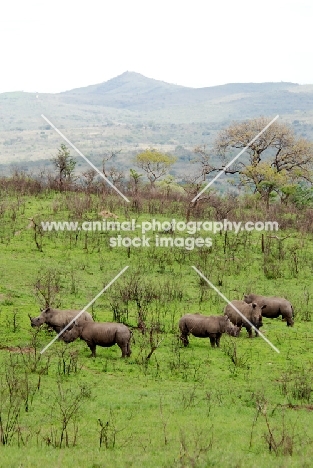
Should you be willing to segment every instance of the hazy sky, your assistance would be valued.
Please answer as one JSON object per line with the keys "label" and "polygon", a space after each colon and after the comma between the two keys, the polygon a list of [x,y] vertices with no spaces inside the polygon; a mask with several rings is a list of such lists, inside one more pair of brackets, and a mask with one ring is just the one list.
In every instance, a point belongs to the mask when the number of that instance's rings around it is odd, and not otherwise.
{"label": "hazy sky", "polygon": [[313,83],[312,46],[313,0],[263,0],[259,2],[250,0],[194,0],[190,1],[174,0],[92,0],[81,2],[68,0],[48,2],[41,0],[12,0],[1,6],[0,27],[1,61],[0,92],[19,90],[45,92],[56,92],[106,81],[126,71],[134,71],[149,77],[190,87],[203,87],[235,82],[289,81],[304,84]]}

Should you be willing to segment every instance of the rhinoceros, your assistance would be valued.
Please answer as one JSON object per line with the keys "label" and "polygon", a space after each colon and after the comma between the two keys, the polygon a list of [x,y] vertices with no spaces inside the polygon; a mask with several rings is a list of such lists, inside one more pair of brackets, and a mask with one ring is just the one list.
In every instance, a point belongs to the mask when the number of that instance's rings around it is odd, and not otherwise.
{"label": "rhinoceros", "polygon": [[[246,302],[239,300],[230,301],[241,313],[249,322],[248,322],[228,303],[224,310],[224,313],[229,319],[233,324],[241,328],[242,327],[246,328],[250,338],[252,338],[252,328],[251,323],[258,330],[262,325],[262,315],[263,311],[266,307],[266,304],[261,307],[256,303],[248,304]],[[258,336],[257,330],[254,336]]]}
{"label": "rhinoceros", "polygon": [[185,347],[189,344],[188,336],[191,334],[196,337],[203,338],[209,337],[210,341],[212,347],[218,346],[219,348],[221,335],[225,332],[233,336],[238,336],[240,329],[233,325],[227,317],[222,315],[218,316],[205,316],[197,313],[195,314],[185,314],[179,321],[179,328],[181,333],[180,338]]}
{"label": "rhinoceros", "polygon": [[116,344],[119,346],[122,352],[122,357],[131,356],[130,342],[131,336],[131,330],[125,325],[120,323],[102,322],[92,322],[94,323],[87,322],[83,325],[75,324],[71,330],[66,330],[63,334],[63,340],[67,343],[71,342],[77,339],[78,337],[86,342],[92,353],[91,356],[96,358],[96,346],[106,347],[110,347]]}
{"label": "rhinoceros", "polygon": [[266,309],[263,311],[262,309],[262,316],[268,318],[276,318],[281,315],[283,320],[287,320],[287,326],[294,326],[293,313],[293,306],[289,301],[284,298],[272,296],[265,296],[253,294],[249,294],[244,296],[244,301],[249,304],[255,302],[261,307],[265,305]]}
{"label": "rhinoceros", "polygon": [[[59,334],[80,312],[79,310],[64,310],[49,308],[44,309],[38,317],[31,318],[29,314],[30,322],[32,327],[38,327],[45,323],[49,326],[53,328],[53,330]],[[79,316],[77,320],[80,325],[86,322],[93,322],[93,318],[89,313],[85,311]],[[63,339],[63,335],[61,335],[60,339]],[[70,325],[70,329],[71,327],[74,325]]]}

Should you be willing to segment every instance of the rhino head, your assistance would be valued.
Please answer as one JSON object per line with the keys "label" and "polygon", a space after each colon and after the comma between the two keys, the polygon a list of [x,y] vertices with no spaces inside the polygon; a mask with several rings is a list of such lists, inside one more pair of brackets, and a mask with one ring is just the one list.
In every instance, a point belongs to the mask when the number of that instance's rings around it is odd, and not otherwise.
{"label": "rhino head", "polygon": [[257,328],[263,326],[262,319],[262,310],[267,307],[264,304],[261,308],[257,303],[253,302],[252,305],[252,312],[251,321],[253,325]]}
{"label": "rhino head", "polygon": [[240,333],[241,327],[239,327],[233,324],[229,319],[227,315],[224,316],[225,320],[225,332],[229,335],[234,337],[238,337]]}
{"label": "rhino head", "polygon": [[31,325],[34,329],[34,327],[38,327],[45,323],[47,319],[47,317],[50,312],[50,308],[45,308],[47,309],[42,309],[41,313],[38,317],[34,317],[32,318],[28,313],[30,319]]}
{"label": "rhino head", "polygon": [[71,327],[64,331],[62,335],[62,338],[64,342],[69,343],[75,341],[81,335],[82,327],[77,324],[77,322],[73,322],[75,323],[71,325]]}

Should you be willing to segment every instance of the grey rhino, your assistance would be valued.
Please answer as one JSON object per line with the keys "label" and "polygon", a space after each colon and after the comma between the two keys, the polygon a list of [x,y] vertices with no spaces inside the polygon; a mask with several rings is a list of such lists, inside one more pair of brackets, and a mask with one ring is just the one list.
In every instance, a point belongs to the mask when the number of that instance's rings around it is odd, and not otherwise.
{"label": "grey rhino", "polygon": [[266,310],[262,311],[262,316],[268,318],[276,318],[281,315],[283,320],[287,320],[287,326],[294,326],[293,313],[293,306],[289,301],[284,298],[271,296],[270,297],[259,295],[253,294],[249,294],[244,296],[244,300],[246,303],[257,302],[261,306],[266,305]]}
{"label": "grey rhino", "polygon": [[[32,327],[38,327],[45,323],[49,326],[53,328],[53,330],[59,334],[80,312],[79,310],[64,310],[49,308],[44,309],[38,317],[31,318],[29,314],[30,322]],[[92,316],[87,312],[83,312],[78,319],[78,323],[93,322]],[[64,337],[61,335],[61,340]],[[71,328],[74,325],[70,325]]]}
{"label": "grey rhino", "polygon": [[75,324],[71,330],[66,330],[63,334],[63,340],[67,343],[71,342],[77,339],[78,337],[86,342],[92,353],[91,357],[96,357],[96,346],[106,347],[110,347],[116,344],[119,346],[122,352],[122,357],[129,356],[131,355],[130,345],[131,333],[130,329],[126,325],[119,323],[103,322],[105,323],[95,322],[91,323],[87,322],[83,325]]}
{"label": "grey rhino", "polygon": [[179,328],[181,333],[180,338],[185,347],[189,344],[188,336],[191,334],[196,337],[203,338],[209,337],[212,348],[216,345],[219,348],[221,335],[225,332],[233,336],[238,336],[240,329],[233,325],[227,317],[222,315],[218,316],[205,316],[197,313],[195,314],[185,314],[179,321]]}
{"label": "grey rhino", "polygon": [[[261,308],[257,303],[247,304],[246,302],[239,300],[230,301],[241,313],[250,323],[250,325],[229,303],[224,309],[224,313],[229,319],[233,324],[241,328],[242,327],[246,328],[250,338],[252,338],[252,328],[251,324],[258,329],[262,326],[262,319],[263,309],[267,308],[264,304]],[[257,332],[255,332],[255,336],[259,336]]]}

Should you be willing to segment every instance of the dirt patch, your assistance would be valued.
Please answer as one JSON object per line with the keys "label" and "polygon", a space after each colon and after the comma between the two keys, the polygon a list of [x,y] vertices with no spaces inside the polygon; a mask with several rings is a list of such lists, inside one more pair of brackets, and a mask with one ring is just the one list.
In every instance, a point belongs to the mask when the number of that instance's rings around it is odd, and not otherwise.
{"label": "dirt patch", "polygon": [[296,405],[289,403],[284,405],[280,405],[278,406],[288,408],[292,409],[297,410],[305,409],[309,411],[313,411],[313,405]]}
{"label": "dirt patch", "polygon": [[33,347],[22,347],[4,346],[0,346],[0,350],[5,350],[10,352],[23,353],[29,353],[35,350],[34,349]]}

